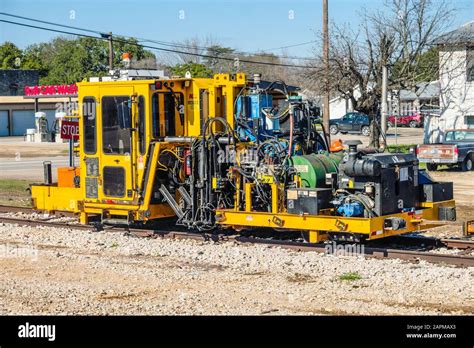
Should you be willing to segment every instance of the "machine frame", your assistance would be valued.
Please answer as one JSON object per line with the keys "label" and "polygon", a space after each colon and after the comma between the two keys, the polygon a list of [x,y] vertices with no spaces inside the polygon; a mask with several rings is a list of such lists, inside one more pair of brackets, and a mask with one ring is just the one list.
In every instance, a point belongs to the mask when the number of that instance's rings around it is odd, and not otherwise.
{"label": "machine frame", "polygon": [[[45,211],[69,211],[79,214],[81,223],[86,224],[95,219],[102,223],[127,224],[177,216],[177,209],[163,200],[158,203],[152,201],[153,188],[160,170],[165,171],[159,159],[160,154],[167,152],[184,162],[184,155],[177,152],[177,148],[191,146],[193,141],[203,136],[203,128],[210,118],[223,118],[234,129],[235,101],[243,87],[249,84],[244,73],[236,74],[217,74],[212,78],[189,78],[86,82],[78,83],[79,117],[79,166],[70,169],[75,173],[71,178],[63,178],[65,171],[58,171],[58,184],[37,184],[31,186],[33,207]],[[266,184],[270,186],[271,198],[271,210],[266,212],[252,210],[252,183],[244,182],[237,172],[235,181],[238,192],[243,191],[243,195],[235,194],[233,209],[215,208],[215,222],[222,227],[238,229],[269,227],[277,230],[306,231],[310,242],[319,242],[334,235],[359,236],[370,240],[419,230],[444,224],[439,219],[439,207],[452,207],[456,204],[452,199],[435,202],[423,202],[413,211],[374,217],[356,217],[334,216],[334,209],[323,209],[319,215],[289,214],[281,199],[286,187],[269,180]],[[384,221],[388,218],[401,218],[407,221],[405,228],[394,230],[386,227]],[[108,112],[123,112],[116,117],[104,118]],[[178,191],[173,195],[176,201],[182,199],[183,194]],[[216,123],[210,128],[218,130],[222,127]],[[115,119],[119,119],[122,125],[115,124]],[[213,182],[213,190],[218,184]]]}

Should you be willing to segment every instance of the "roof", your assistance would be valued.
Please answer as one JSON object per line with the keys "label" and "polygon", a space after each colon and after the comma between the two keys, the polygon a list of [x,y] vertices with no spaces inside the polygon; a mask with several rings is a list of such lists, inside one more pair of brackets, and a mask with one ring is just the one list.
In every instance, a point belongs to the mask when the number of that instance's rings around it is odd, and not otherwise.
{"label": "roof", "polygon": [[432,82],[424,82],[418,83],[416,87],[417,87],[416,91],[410,90],[400,90],[400,100],[430,99],[439,97],[440,93],[440,85],[439,81],[434,81]]}
{"label": "roof", "polygon": [[436,39],[434,43],[438,45],[444,45],[467,44],[474,44],[474,21],[465,24],[457,29],[442,35]]}

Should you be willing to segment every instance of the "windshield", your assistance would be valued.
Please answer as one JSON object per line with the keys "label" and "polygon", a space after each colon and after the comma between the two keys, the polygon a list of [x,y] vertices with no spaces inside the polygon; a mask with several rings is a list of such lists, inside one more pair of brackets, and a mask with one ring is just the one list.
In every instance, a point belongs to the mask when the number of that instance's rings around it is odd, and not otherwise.
{"label": "windshield", "polygon": [[445,137],[445,141],[474,141],[474,132],[462,131],[450,131],[446,133]]}

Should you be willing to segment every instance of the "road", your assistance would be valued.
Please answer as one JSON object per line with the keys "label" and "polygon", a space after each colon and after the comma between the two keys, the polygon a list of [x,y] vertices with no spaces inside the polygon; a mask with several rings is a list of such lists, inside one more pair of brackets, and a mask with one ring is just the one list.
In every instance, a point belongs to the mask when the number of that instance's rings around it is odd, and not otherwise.
{"label": "road", "polygon": [[[414,144],[423,144],[423,128],[415,128],[399,127],[397,130],[390,128],[387,133],[387,141],[389,145]],[[343,134],[339,133],[331,136],[331,140],[342,139],[343,141],[352,140],[361,140],[366,147],[369,143],[370,139],[371,138],[360,135],[352,134]]]}
{"label": "road", "polygon": [[19,179],[35,181],[43,181],[44,176],[43,165],[43,161],[51,161],[52,163],[53,181],[57,179],[57,172],[56,168],[59,167],[68,166],[69,163],[68,156],[57,156],[51,157],[22,158],[18,158],[12,157],[8,158],[0,158],[0,179]]}
{"label": "road", "polygon": [[[68,143],[30,143],[24,142],[22,137],[7,137],[5,138],[0,138],[0,178],[21,179],[36,181],[43,181],[43,162],[50,160],[53,165],[53,180],[56,180],[57,166],[68,166]],[[396,134],[395,129],[391,127],[387,135],[388,144],[418,144],[423,142],[423,128],[399,128]],[[343,141],[352,140],[361,140],[364,146],[367,146],[370,138],[359,135],[348,134],[344,135],[339,133],[331,138],[331,140],[342,139]]]}
{"label": "road", "polygon": [[33,181],[43,181],[43,161],[51,161],[53,168],[53,180],[56,180],[57,167],[68,166],[68,143],[37,143],[25,142],[23,137],[0,137],[0,179],[21,179]]}

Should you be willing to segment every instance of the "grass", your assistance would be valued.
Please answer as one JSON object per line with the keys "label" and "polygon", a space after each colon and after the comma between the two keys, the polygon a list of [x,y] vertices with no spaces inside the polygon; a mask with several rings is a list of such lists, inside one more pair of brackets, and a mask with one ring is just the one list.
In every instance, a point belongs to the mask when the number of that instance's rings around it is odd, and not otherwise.
{"label": "grass", "polygon": [[360,275],[356,272],[347,272],[349,273],[345,273],[339,276],[339,279],[343,281],[353,281],[362,279],[361,275]]}
{"label": "grass", "polygon": [[0,204],[6,205],[17,206],[30,206],[30,193],[26,190],[29,188],[30,182],[26,180],[8,179],[0,179]]}
{"label": "grass", "polygon": [[399,145],[388,145],[387,149],[388,149],[389,152],[410,153],[410,148],[414,147],[415,149],[417,145],[415,144],[401,144]]}
{"label": "grass", "polygon": [[[401,144],[399,145],[389,145],[387,148],[388,151],[391,152],[406,153],[410,153],[410,148],[414,147],[415,149],[417,145],[415,144]],[[426,163],[419,163],[419,168],[422,169],[426,169]]]}

